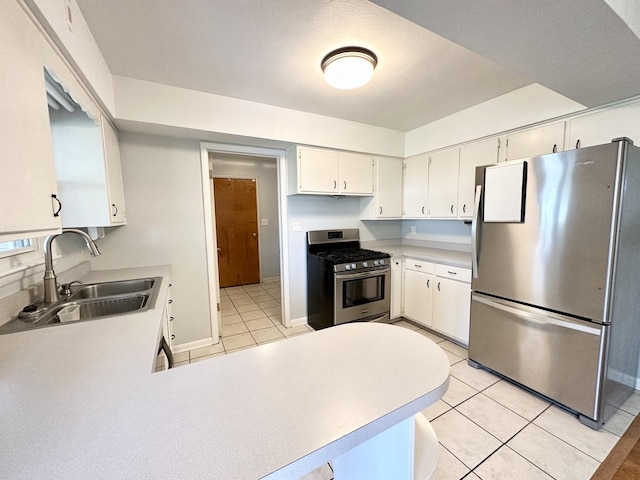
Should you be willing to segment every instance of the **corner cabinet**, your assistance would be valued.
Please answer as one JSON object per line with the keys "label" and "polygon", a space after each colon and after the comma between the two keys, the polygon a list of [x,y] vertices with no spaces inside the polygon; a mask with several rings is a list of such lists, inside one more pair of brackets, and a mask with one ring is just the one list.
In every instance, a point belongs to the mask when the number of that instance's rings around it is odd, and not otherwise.
{"label": "corner cabinet", "polygon": [[358,196],[371,196],[374,192],[373,182],[374,174],[374,158],[370,156],[316,148],[295,146],[287,151],[289,170],[289,194],[349,195]]}
{"label": "corner cabinet", "polygon": [[365,197],[360,199],[361,209],[361,219],[365,220],[384,219],[398,219],[402,218],[402,209],[403,163],[401,159],[380,157],[374,160],[374,197]]}
{"label": "corner cabinet", "polygon": [[429,155],[424,154],[405,159],[404,163],[403,218],[427,218],[428,214],[427,206],[428,198],[429,172]]}
{"label": "corner cabinet", "polygon": [[58,194],[55,173],[40,45],[42,40],[40,34],[16,2],[8,2],[2,6],[5,19],[0,34],[0,84],[4,93],[2,101],[3,120],[0,129],[0,149],[2,153],[0,160],[1,181],[0,196],[0,242],[60,232],[61,220],[56,214],[59,207],[56,198]]}
{"label": "corner cabinet", "polygon": [[434,153],[429,156],[428,204],[428,214],[429,218],[456,218],[458,214],[458,181],[460,148],[455,148]]}

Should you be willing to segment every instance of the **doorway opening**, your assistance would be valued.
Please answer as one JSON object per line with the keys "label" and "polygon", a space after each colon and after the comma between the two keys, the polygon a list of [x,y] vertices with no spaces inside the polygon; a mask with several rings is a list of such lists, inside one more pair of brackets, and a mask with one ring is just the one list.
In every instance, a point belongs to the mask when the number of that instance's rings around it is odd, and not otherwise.
{"label": "doorway opening", "polygon": [[[270,302],[277,300],[276,305],[261,305],[276,325],[290,326],[288,280],[288,241],[285,228],[287,216],[286,185],[286,159],[284,150],[213,143],[201,143],[201,158],[204,190],[210,201],[205,203],[205,228],[210,296],[212,304],[212,335],[214,342],[219,341],[223,315],[228,315],[229,307],[236,307],[239,314],[248,312],[249,306],[230,304],[229,300],[241,292],[257,302]],[[271,299],[253,298],[265,293],[258,290],[268,287]],[[274,283],[278,285],[278,292],[272,290]],[[232,289],[237,289],[232,296],[228,295]],[[251,257],[257,258],[257,269],[254,262]],[[246,213],[253,208],[255,213]],[[238,267],[235,260],[244,266]]]}

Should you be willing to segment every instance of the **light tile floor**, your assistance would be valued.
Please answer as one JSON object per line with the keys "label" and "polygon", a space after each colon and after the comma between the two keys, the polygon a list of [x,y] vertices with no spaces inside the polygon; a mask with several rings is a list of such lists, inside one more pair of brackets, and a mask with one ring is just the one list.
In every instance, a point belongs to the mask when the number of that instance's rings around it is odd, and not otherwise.
{"label": "light tile floor", "polygon": [[[434,427],[440,441],[440,458],[433,480],[489,480],[510,478],[531,479],[588,480],[640,411],[640,394],[635,393],[598,432],[581,424],[574,415],[486,371],[467,366],[467,349],[405,320],[394,322],[397,327],[410,329],[431,339],[443,349],[451,365],[450,387],[442,399],[423,411]],[[221,289],[222,339],[219,344],[176,354],[176,367],[314,331],[309,326],[301,325],[287,329],[281,324],[280,287],[278,281]],[[299,480],[333,480],[333,473],[329,465],[323,465]]]}
{"label": "light tile floor", "polygon": [[451,365],[450,387],[442,399],[423,411],[434,427],[440,443],[440,457],[434,480],[480,479],[489,480],[510,478],[531,479],[583,480],[589,479],[640,411],[640,395],[635,393],[598,432],[581,424],[574,415],[484,370],[478,370],[468,366],[466,349],[402,319],[395,325],[413,330],[433,340],[446,352]]}
{"label": "light tile floor", "polygon": [[193,349],[189,351],[174,354],[174,358],[176,367],[212,358],[218,356],[303,334],[309,333],[313,330],[306,325],[302,325],[286,328],[282,325],[281,310],[281,297],[280,284],[277,280],[258,284],[223,288],[220,293],[221,321],[221,342],[211,346]]}

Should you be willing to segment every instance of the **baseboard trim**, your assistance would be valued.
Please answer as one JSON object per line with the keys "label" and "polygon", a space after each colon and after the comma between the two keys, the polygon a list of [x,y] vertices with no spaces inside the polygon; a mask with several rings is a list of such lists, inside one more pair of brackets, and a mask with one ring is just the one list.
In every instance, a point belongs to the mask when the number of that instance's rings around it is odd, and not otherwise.
{"label": "baseboard trim", "polygon": [[280,277],[278,276],[274,277],[268,277],[262,278],[261,282],[263,283],[268,282],[276,282],[280,281]]}
{"label": "baseboard trim", "polygon": [[290,325],[291,327],[308,323],[308,319],[305,315],[305,317],[300,317],[295,319],[291,319]]}
{"label": "baseboard trim", "polygon": [[212,336],[208,338],[206,338],[199,340],[195,341],[172,346],[171,349],[173,353],[179,353],[191,350],[192,349],[210,346],[214,344]]}

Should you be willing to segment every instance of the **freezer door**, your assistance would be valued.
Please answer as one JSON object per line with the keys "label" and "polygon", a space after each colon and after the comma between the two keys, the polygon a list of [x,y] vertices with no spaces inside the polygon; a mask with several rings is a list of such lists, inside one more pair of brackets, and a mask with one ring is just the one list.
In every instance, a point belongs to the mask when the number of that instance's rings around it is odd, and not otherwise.
{"label": "freezer door", "polygon": [[619,192],[620,178],[617,143],[604,145],[531,158],[527,159],[524,221],[520,223],[482,223],[482,208],[477,208],[480,216],[474,246],[477,250],[477,267],[472,284],[472,290],[605,323],[606,294],[611,275],[610,250],[615,229],[616,196]]}
{"label": "freezer door", "polygon": [[472,293],[469,356],[470,360],[495,371],[596,421],[602,419],[600,411],[603,385],[604,353],[609,326],[600,325],[481,295]]}

